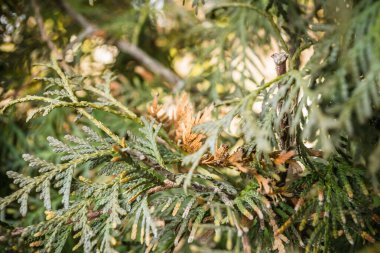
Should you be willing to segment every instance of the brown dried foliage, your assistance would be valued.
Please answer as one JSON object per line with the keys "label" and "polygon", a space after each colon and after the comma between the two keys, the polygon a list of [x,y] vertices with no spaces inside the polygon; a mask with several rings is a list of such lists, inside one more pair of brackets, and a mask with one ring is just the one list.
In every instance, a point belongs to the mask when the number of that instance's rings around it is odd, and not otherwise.
{"label": "brown dried foliage", "polygon": [[[196,113],[187,93],[183,93],[182,95],[174,99],[169,100],[162,105],[158,104],[158,97],[156,96],[151,104],[148,108],[149,115],[162,124],[169,135],[182,150],[188,153],[196,152],[201,147],[206,136],[204,134],[194,132],[193,129],[196,125],[204,123],[211,119],[211,106],[200,112]],[[255,177],[260,186],[260,191],[270,194],[273,193],[271,185],[271,180],[259,175],[248,163],[252,161],[252,157],[245,154],[242,148],[239,148],[235,151],[231,151],[227,144],[221,144],[216,150],[214,154],[206,153],[202,158],[199,164],[216,167],[229,167],[237,170],[243,173],[251,175]],[[292,151],[289,152],[279,152],[273,153],[274,164],[278,166],[282,165],[293,157],[296,154]]]}
{"label": "brown dried foliage", "polygon": [[187,94],[183,93],[182,95],[174,99],[174,101],[170,101],[161,105],[158,104],[158,97],[156,96],[151,104],[148,108],[148,112],[154,119],[163,124],[163,126],[168,132],[170,137],[175,140],[176,144],[184,151],[188,153],[194,153],[202,146],[203,142],[202,141],[207,137],[203,134],[194,132],[193,129],[196,125],[202,124],[211,119],[211,113],[212,107],[209,107],[200,112],[195,113],[193,105],[191,103]]}

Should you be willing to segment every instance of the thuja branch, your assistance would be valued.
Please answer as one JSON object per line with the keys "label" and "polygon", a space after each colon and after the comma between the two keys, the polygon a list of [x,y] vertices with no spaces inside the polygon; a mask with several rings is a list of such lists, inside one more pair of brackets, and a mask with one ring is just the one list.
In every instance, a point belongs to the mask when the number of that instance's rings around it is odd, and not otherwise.
{"label": "thuja branch", "polygon": [[[77,108],[76,110],[81,114],[91,121],[94,125],[103,131],[109,136],[117,143],[121,144],[122,143],[120,138],[101,122],[99,121],[93,116],[85,110],[81,108]],[[56,60],[54,58],[53,61],[53,68],[57,73],[60,77],[62,81],[62,84],[64,88],[67,92],[72,102],[78,102],[77,98],[74,94],[70,86],[70,82],[66,76],[62,71],[58,65]]]}
{"label": "thuja branch", "polygon": [[251,92],[246,98],[255,100],[259,94],[263,91],[279,81],[291,72],[288,72],[283,74],[277,76],[277,77],[266,83],[265,83],[257,88],[257,89]]}
{"label": "thuja branch", "polygon": [[217,5],[212,7],[212,9],[218,9],[227,7],[246,8],[254,11],[265,18],[269,21],[276,35],[280,41],[280,43],[283,49],[288,53],[290,52],[287,44],[283,38],[281,34],[281,32],[278,26],[275,22],[273,17],[270,13],[266,12],[259,8],[253,5],[245,3],[222,3],[221,4],[217,4]]}
{"label": "thuja branch", "polygon": [[[99,210],[93,211],[95,210],[89,210],[86,216],[89,221],[91,221],[97,218],[103,214],[103,212]],[[14,236],[20,236],[24,234],[27,230],[29,228],[25,227],[16,227],[11,231],[11,235]],[[69,225],[73,223],[74,222],[70,219],[66,221],[66,224]],[[82,207],[79,204],[78,206],[74,211],[76,211]],[[73,211],[71,212],[74,213]]]}
{"label": "thuja branch", "polygon": [[51,66],[57,73],[62,81],[61,85],[66,92],[71,102],[58,100],[58,99],[44,97],[40,96],[30,95],[23,98],[17,99],[9,102],[2,108],[0,112],[4,113],[6,109],[15,104],[19,103],[35,101],[40,101],[50,104],[46,107],[40,109],[50,110],[55,108],[64,107],[70,107],[74,108],[81,114],[91,121],[94,125],[103,131],[114,140],[117,144],[122,144],[120,138],[115,134],[107,127],[84,109],[82,108],[90,108],[100,110],[107,112],[126,118],[130,119],[134,121],[139,124],[141,124],[141,120],[137,115],[132,112],[109,94],[107,94],[95,88],[87,86],[85,89],[94,92],[94,93],[103,97],[110,101],[114,106],[119,108],[121,111],[113,109],[106,105],[102,105],[86,101],[79,101],[77,97],[75,96],[70,84],[70,81],[58,65],[57,61],[53,56],[52,60],[53,64]]}
{"label": "thuja branch", "polygon": [[[178,178],[178,176],[157,163],[156,161],[145,155],[141,152],[137,150],[129,148],[129,147],[121,149],[117,146],[114,146],[114,149],[122,155],[127,154],[132,157],[142,162],[149,167],[153,169],[158,173],[164,176],[166,179],[164,182],[164,186],[159,187],[155,187],[154,190],[148,191],[153,193],[159,191],[169,188],[177,187],[181,187],[183,185],[175,183]],[[224,199],[229,199],[228,196],[229,194],[223,192],[217,187],[201,185],[200,183],[193,182],[189,185],[191,189],[197,192],[214,192],[220,195]]]}
{"label": "thuja branch", "polygon": [[90,160],[101,157],[112,155],[115,152],[112,150],[101,150],[103,151],[98,151],[91,154],[83,154],[80,158],[72,160],[69,162],[59,165],[54,169],[39,176],[33,178],[31,182],[25,186],[7,197],[0,200],[0,209],[2,209],[6,206],[18,199],[25,193],[29,193],[33,189],[44,182],[45,180],[54,178],[57,174],[62,172],[68,169],[84,163]]}
{"label": "thuja branch", "polygon": [[138,119],[136,115],[135,116],[122,112],[113,109],[105,105],[98,104],[86,101],[70,102],[62,101],[50,98],[38,96],[30,95],[27,96],[19,99],[17,99],[12,101],[8,103],[3,107],[1,111],[2,113],[9,108],[9,107],[18,103],[37,101],[39,101],[49,103],[49,109],[59,108],[59,107],[82,108],[90,108],[100,110],[102,111],[111,113],[118,116],[130,119]]}
{"label": "thuja branch", "polygon": [[78,108],[90,108],[100,110],[106,112],[108,112],[121,117],[129,119],[131,118],[129,114],[124,113],[117,110],[115,110],[104,105],[93,103],[85,101],[82,101],[78,102],[60,102],[51,106],[53,106],[53,108],[65,107]]}
{"label": "thuja branch", "polygon": [[116,99],[110,94],[108,94],[102,91],[101,90],[89,85],[85,85],[83,88],[86,90],[90,91],[106,99],[125,113],[125,115],[127,115],[129,119],[133,120],[137,123],[141,125],[142,125],[142,121],[141,120],[136,114],[131,111],[125,106]]}
{"label": "thuja branch", "polygon": [[306,49],[310,47],[314,44],[313,42],[309,42],[302,45],[298,48],[296,50],[292,56],[290,62],[290,69],[293,69],[297,66],[296,61],[298,61],[300,57],[302,52]]}

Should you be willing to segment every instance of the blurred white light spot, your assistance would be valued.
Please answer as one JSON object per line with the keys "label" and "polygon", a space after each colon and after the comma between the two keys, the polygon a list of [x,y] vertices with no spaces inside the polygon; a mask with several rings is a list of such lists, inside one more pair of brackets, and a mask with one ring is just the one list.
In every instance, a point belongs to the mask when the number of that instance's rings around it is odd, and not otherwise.
{"label": "blurred white light spot", "polygon": [[185,77],[189,75],[193,65],[194,58],[191,54],[187,54],[182,57],[179,57],[175,58],[174,63],[174,67],[176,71],[181,77]]}
{"label": "blurred white light spot", "polygon": [[103,46],[99,46],[94,49],[92,55],[94,60],[99,63],[106,64],[111,64],[115,62],[116,61],[116,57],[118,53],[118,49],[114,46],[106,45],[101,45]]}
{"label": "blurred white light spot", "polygon": [[150,0],[150,5],[158,11],[163,9],[164,5],[164,0]]}
{"label": "blurred white light spot", "polygon": [[258,101],[257,101],[253,103],[253,111],[258,114],[261,113],[262,109],[262,102]]}
{"label": "blurred white light spot", "polygon": [[229,134],[233,136],[237,137],[241,134],[241,130],[240,126],[241,122],[241,118],[239,117],[234,117],[230,124],[230,126],[228,130],[226,129]]}

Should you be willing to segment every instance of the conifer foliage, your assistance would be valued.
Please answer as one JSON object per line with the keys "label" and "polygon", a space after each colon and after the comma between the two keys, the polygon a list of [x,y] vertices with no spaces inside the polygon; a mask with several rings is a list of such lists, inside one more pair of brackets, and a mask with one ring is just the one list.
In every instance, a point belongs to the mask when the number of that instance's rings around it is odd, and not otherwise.
{"label": "conifer foliage", "polygon": [[[31,122],[38,119],[43,123],[56,111],[68,113],[56,120],[70,121],[75,127],[65,133],[53,131],[46,139],[51,151],[21,155],[28,167],[20,171],[7,169],[6,175],[12,180],[12,192],[0,197],[0,247],[13,252],[277,252],[339,252],[374,247],[379,239],[380,215],[378,180],[379,176],[380,124],[380,1],[354,0],[331,1],[323,0],[197,1],[110,1],[112,6],[120,6],[113,18],[106,11],[109,6],[99,1],[83,2],[60,0],[49,3],[34,0],[25,4],[26,12],[32,11],[28,25],[34,23],[48,52],[39,59],[43,73],[34,80],[41,85],[40,90],[2,100],[0,104],[4,119],[17,112],[20,104],[30,105],[25,120]],[[85,47],[100,40],[105,45],[97,47],[98,53],[108,45],[113,48],[108,53],[117,52],[131,58],[105,62],[104,68],[88,74],[81,68],[88,52]],[[60,34],[65,28],[49,28],[45,19],[63,20],[69,32],[78,34],[68,41],[67,34]],[[176,74],[176,61],[190,55],[188,74]],[[5,11],[1,22],[12,23]],[[157,54],[147,45],[156,42]],[[1,8],[9,11],[13,5],[6,3]],[[14,213],[16,206],[21,217]],[[60,12],[44,9],[49,7]]]}

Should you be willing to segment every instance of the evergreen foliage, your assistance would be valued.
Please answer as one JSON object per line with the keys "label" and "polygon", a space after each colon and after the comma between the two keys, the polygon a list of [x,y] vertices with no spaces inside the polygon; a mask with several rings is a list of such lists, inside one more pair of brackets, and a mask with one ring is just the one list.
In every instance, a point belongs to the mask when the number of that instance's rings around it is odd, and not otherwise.
{"label": "evergreen foliage", "polygon": [[[2,161],[15,156],[9,148],[20,144],[2,133],[5,145],[1,161],[12,184],[11,192],[0,197],[0,247],[5,252],[251,252],[330,252],[357,251],[374,248],[379,237],[379,188],[380,118],[380,2],[375,0],[309,1],[294,0],[188,1],[111,1],[107,3],[57,0],[50,3],[32,2],[0,3],[4,13],[0,17],[2,59],[17,60],[10,57],[22,54],[23,68],[36,68],[41,72],[33,75],[38,87],[15,96],[5,92],[0,103],[2,128],[14,131],[11,115],[18,115],[20,103],[29,107],[20,116],[28,122],[66,122],[66,129],[49,130],[46,139],[51,151],[39,150],[21,155],[28,168],[22,171]],[[92,51],[103,50],[112,44],[106,53],[121,52],[117,61],[104,57],[104,65],[86,62],[93,68],[88,74],[83,67]],[[10,89],[20,81],[8,78],[20,71],[26,75],[27,70],[13,69],[2,63],[1,73],[7,73],[2,81],[6,89]],[[180,77],[174,70],[176,61],[191,55],[191,69]],[[39,32],[42,49],[26,47],[28,36],[34,36]],[[35,59],[25,59],[24,47],[41,55]],[[17,39],[18,33],[24,34],[25,38]],[[43,63],[33,67],[25,65],[38,63]]]}

